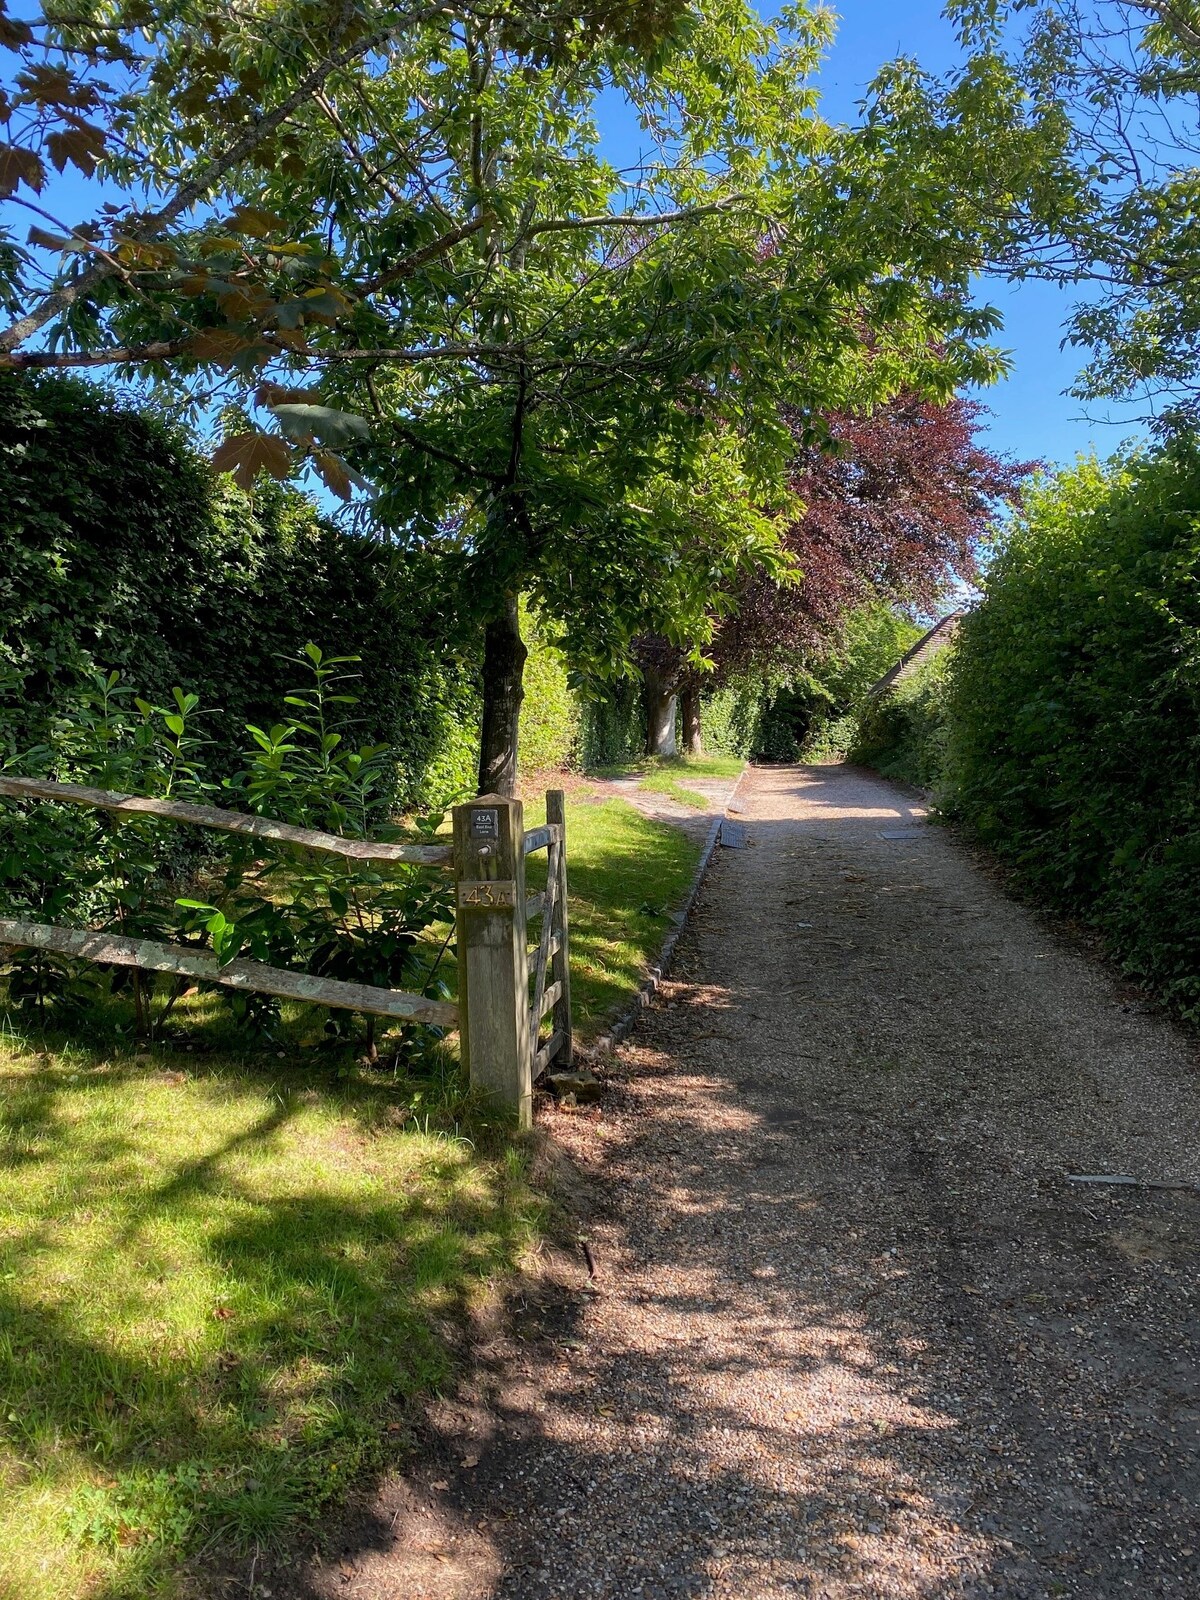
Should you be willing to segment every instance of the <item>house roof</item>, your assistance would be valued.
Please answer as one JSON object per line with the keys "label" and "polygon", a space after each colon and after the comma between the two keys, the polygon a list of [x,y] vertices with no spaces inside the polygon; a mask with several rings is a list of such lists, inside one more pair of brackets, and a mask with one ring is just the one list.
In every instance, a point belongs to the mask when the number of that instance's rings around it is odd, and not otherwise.
{"label": "house roof", "polygon": [[916,642],[894,667],[875,683],[869,691],[869,698],[877,698],[887,693],[899,683],[917,671],[953,641],[958,628],[966,614],[964,610],[957,610],[941,619]]}

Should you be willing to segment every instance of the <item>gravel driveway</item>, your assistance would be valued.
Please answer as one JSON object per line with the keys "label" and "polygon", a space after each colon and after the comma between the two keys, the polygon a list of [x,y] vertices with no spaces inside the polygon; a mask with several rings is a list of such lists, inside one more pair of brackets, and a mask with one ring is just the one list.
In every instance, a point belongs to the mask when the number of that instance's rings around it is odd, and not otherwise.
{"label": "gravel driveway", "polygon": [[446,1600],[823,1597],[1188,1597],[1200,1596],[1200,1370],[1194,1314],[1200,1197],[1188,1191],[1068,1184],[1068,1172],[1198,1181],[1196,1049],[1036,917],[1007,900],[962,850],[895,788],[848,767],[759,769],[741,788],[748,847],[719,852],[670,983],[613,1065],[601,1107],[543,1115],[598,1270],[592,1283],[577,1254],[550,1255],[490,1336],[463,1391],[432,1410],[413,1474],[390,1482],[346,1531],[336,1560],[265,1580],[276,1595]]}

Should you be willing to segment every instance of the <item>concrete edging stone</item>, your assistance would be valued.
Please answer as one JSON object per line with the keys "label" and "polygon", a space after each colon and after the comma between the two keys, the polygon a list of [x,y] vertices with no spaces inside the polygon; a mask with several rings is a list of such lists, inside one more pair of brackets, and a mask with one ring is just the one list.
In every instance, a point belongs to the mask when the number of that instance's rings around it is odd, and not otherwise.
{"label": "concrete edging stone", "polygon": [[610,1054],[630,1033],[637,1020],[667,976],[678,942],[686,926],[694,904],[720,838],[721,831],[750,767],[750,763],[746,762],[720,815],[715,817],[705,840],[696,870],[682,905],[673,915],[673,926],[667,934],[656,959],[629,1005],[592,1046],[590,1053],[597,1056]]}

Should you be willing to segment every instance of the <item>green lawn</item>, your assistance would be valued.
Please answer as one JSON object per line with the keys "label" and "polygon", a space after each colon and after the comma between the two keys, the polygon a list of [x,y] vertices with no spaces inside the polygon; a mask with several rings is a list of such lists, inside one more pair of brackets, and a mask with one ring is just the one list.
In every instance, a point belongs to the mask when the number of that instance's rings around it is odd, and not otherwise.
{"label": "green lawn", "polygon": [[708,809],[711,803],[707,796],[685,786],[688,778],[721,778],[736,777],[746,765],[741,757],[714,754],[696,757],[683,755],[672,758],[644,757],[625,766],[598,769],[596,777],[640,776],[639,788],[668,797],[677,803],[699,810]]}
{"label": "green lawn", "polygon": [[[698,862],[699,848],[676,828],[646,818],[624,800],[612,799],[599,803],[576,797],[567,803],[568,901],[574,1022],[577,1033],[585,1040],[601,1032],[605,1021],[631,998],[670,926],[669,917],[685,895]],[[546,855],[542,853],[529,858],[529,883],[536,888],[544,884]],[[542,808],[532,805],[526,807],[526,826],[536,826],[545,818]]]}
{"label": "green lawn", "polygon": [[9,1031],[0,1053],[0,1593],[8,1600],[174,1594],[178,1552],[207,1544],[249,1548],[311,1518],[348,1481],[402,1443],[407,1401],[445,1381],[451,1366],[438,1326],[517,1260],[536,1224],[538,1205],[524,1183],[524,1155],[498,1131],[472,1126],[474,1144],[454,1135],[446,1087],[357,1070],[343,1055],[316,1066],[296,1053],[243,1058],[85,1048],[56,1037],[27,1041]]}
{"label": "green lawn", "polygon": [[[289,1009],[277,1048],[247,1050],[213,996],[183,1002],[180,1031],[196,1047],[135,1048],[115,1006],[44,1036],[11,1019],[0,1033],[0,1598],[12,1600],[135,1600],[178,1593],[183,1560],[280,1540],[314,1521],[350,1480],[377,1469],[405,1447],[410,1403],[451,1376],[444,1324],[516,1264],[538,1230],[542,1206],[525,1181],[525,1146],[470,1103],[447,1052],[433,1052],[416,1075],[356,1065],[352,1047],[322,1048],[319,1018]],[[647,820],[624,802],[574,800],[567,809],[575,1021],[586,1039],[633,993],[693,873],[698,850],[676,830]],[[544,870],[545,855],[531,858],[531,880]]]}
{"label": "green lawn", "polygon": [[658,771],[651,771],[641,778],[639,788],[646,791],[660,794],[692,809],[705,810],[709,808],[710,802],[707,796],[693,789],[686,788],[677,781],[669,768]]}
{"label": "green lawn", "polygon": [[641,774],[648,776],[661,775],[676,779],[683,777],[705,778],[736,777],[746,765],[744,758],[716,753],[710,755],[694,756],[680,755],[672,758],[642,757],[623,766],[599,768],[594,775],[601,777]]}

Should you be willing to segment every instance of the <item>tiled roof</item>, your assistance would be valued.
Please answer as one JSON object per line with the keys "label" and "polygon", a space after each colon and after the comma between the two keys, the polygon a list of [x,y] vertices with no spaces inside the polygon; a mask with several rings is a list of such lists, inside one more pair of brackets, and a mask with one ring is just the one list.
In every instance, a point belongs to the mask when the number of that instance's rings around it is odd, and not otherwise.
{"label": "tiled roof", "polygon": [[956,632],[966,612],[958,610],[939,620],[869,691],[870,698],[882,696],[923,666],[953,641]]}

